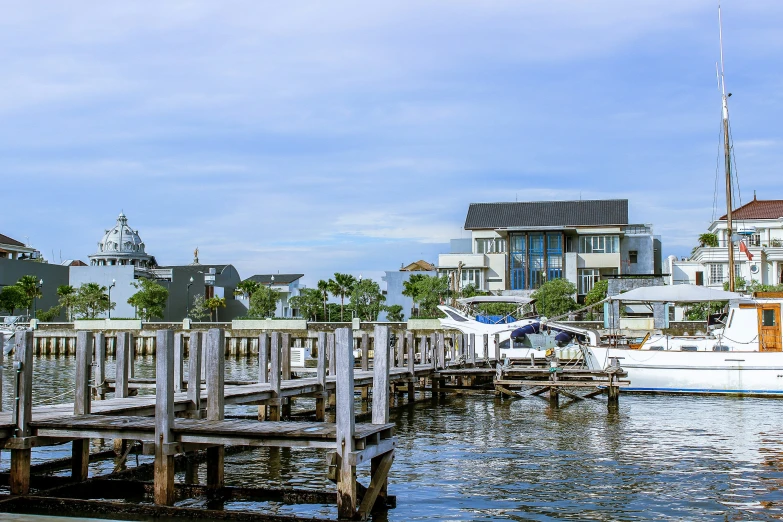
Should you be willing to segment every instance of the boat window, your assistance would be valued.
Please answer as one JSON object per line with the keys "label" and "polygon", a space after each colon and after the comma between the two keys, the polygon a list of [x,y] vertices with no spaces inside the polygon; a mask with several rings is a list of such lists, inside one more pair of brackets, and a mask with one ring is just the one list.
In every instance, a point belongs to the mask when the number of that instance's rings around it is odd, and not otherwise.
{"label": "boat window", "polygon": [[698,347],[693,345],[682,345],[680,349],[681,351],[685,351],[694,352],[698,350]]}
{"label": "boat window", "polygon": [[775,310],[771,309],[764,309],[762,319],[762,326],[775,326]]}
{"label": "boat window", "polygon": [[458,322],[464,322],[468,320],[448,310],[444,310],[445,313],[452,319]]}
{"label": "boat window", "polygon": [[651,346],[649,349],[649,350],[654,351],[663,351],[664,349],[664,347],[662,346]]}
{"label": "boat window", "polygon": [[716,345],[713,347],[713,351],[727,352],[730,351],[729,347],[725,345]]}

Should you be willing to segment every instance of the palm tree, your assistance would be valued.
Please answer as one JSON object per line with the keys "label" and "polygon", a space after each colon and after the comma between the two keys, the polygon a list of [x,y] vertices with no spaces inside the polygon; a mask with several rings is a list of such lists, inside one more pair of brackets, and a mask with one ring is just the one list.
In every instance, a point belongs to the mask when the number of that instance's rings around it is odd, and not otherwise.
{"label": "palm tree", "polygon": [[66,311],[66,316],[70,322],[72,319],[72,308],[76,300],[76,289],[70,285],[60,285],[57,289],[57,294],[59,298],[59,302],[61,306],[65,307]]}
{"label": "palm tree", "polygon": [[25,275],[20,278],[16,285],[21,288],[25,296],[26,300],[27,315],[29,315],[29,308],[35,298],[41,298],[42,294],[38,279],[32,275]]}
{"label": "palm tree", "polygon": [[221,307],[226,308],[226,301],[224,297],[214,297],[206,300],[206,305],[210,310],[214,310],[215,314],[215,321],[218,322],[218,308]]}
{"label": "palm tree", "polygon": [[248,279],[239,283],[234,291],[234,296],[242,296],[246,295],[249,300],[252,296],[252,294],[260,288],[261,284],[256,281]]}
{"label": "palm tree", "polygon": [[334,273],[335,278],[328,281],[329,291],[336,297],[340,297],[341,301],[340,312],[340,320],[343,321],[344,299],[346,295],[350,295],[357,281],[355,277],[349,274]]}
{"label": "palm tree", "polygon": [[326,309],[328,296],[330,289],[329,281],[323,280],[319,280],[317,284],[317,289],[321,292],[323,303],[323,320],[326,321],[327,319],[327,311]]}

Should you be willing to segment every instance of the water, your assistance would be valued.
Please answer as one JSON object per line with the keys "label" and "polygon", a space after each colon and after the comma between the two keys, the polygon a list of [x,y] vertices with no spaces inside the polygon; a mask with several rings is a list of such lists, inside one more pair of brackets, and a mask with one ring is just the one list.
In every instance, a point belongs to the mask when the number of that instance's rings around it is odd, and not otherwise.
{"label": "water", "polygon": [[[398,507],[375,521],[441,520],[454,521],[525,520],[540,521],[573,520],[631,521],[636,520],[781,520],[783,510],[783,400],[698,397],[621,396],[619,410],[609,413],[604,401],[582,401],[553,411],[543,399],[497,400],[491,395],[464,395],[447,398],[437,406],[428,401],[393,412],[399,443],[388,490],[398,498]],[[226,485],[289,487],[334,490],[325,477],[324,450],[260,448],[226,457]],[[36,359],[36,401],[66,393],[55,401],[72,398],[67,393],[73,381],[73,359]],[[335,506],[290,506],[271,503],[230,502],[225,509],[262,509],[270,513],[336,517]],[[255,374],[254,360],[227,360],[227,379],[252,378]],[[34,449],[34,460],[67,456],[63,448]],[[153,359],[139,361],[137,376],[153,376]],[[112,462],[91,465],[91,474],[111,471]],[[9,406],[10,370],[5,371],[4,404]],[[232,407],[228,413],[253,412],[255,407]],[[360,479],[367,483],[368,467],[359,467]],[[203,501],[195,498],[178,505],[201,506]],[[3,453],[0,466],[8,467],[8,452]]]}

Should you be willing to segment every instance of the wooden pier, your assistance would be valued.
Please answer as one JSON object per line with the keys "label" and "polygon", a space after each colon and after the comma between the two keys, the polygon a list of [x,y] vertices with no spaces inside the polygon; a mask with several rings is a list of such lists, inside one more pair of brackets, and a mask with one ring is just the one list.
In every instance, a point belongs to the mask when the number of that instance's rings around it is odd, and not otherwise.
{"label": "wooden pier", "polygon": [[[150,495],[155,505],[137,506],[139,516],[185,516],[207,520],[286,520],[257,513],[172,507],[176,500],[202,494],[212,498],[283,498],[304,503],[316,500],[337,504],[338,519],[366,519],[373,510],[393,508],[396,500],[388,491],[387,477],[393,463],[396,441],[389,413],[392,396],[407,395],[407,404],[429,391],[432,398],[463,389],[489,389],[513,397],[549,395],[550,404],[556,407],[559,394],[576,399],[608,393],[611,405],[616,404],[622,371],[592,372],[583,369],[552,366],[502,366],[497,339],[479,338],[488,357],[476,359],[476,336],[436,333],[425,336],[408,332],[397,334],[385,326],[376,325],[372,337],[363,334],[355,343],[352,331],[346,327],[333,333],[319,332],[316,339],[317,361],[313,376],[292,379],[290,334],[262,333],[256,339],[259,372],[256,382],[225,382],[226,339],[223,330],[193,331],[186,335],[163,329],[156,333],[156,379],[137,379],[133,375],[132,335],[121,332],[114,337],[116,368],[113,378],[106,377],[107,338],[101,333],[78,331],[75,348],[77,365],[73,403],[32,408],[33,331],[17,334],[14,356],[14,408],[12,414],[0,413],[0,447],[11,451],[11,468],[7,478],[12,496],[0,500],[0,512],[120,512],[131,508],[106,499],[116,494],[105,493],[109,485]],[[223,464],[227,448],[260,447],[282,448],[308,447],[325,449],[325,473],[336,485],[336,493],[283,490],[274,492],[252,488],[225,488]],[[90,439],[114,439],[116,451],[123,461],[132,450],[154,455],[154,464],[146,476],[153,480],[145,485],[120,473],[89,478]],[[57,445],[71,443],[71,475],[66,481],[32,475],[31,450],[35,447]],[[314,420],[293,420],[290,401],[302,397],[315,398]],[[257,405],[257,418],[225,418],[225,405]],[[356,394],[371,402],[370,422],[357,422]],[[206,462],[206,485],[193,484],[193,462]],[[357,481],[357,466],[370,466],[369,485]],[[186,484],[174,483],[175,470],[185,467]],[[131,394],[142,387],[154,387],[155,395]],[[576,387],[592,388],[584,397],[574,394]],[[331,406],[336,422],[326,422],[326,412]],[[358,368],[353,352],[361,354]]]}

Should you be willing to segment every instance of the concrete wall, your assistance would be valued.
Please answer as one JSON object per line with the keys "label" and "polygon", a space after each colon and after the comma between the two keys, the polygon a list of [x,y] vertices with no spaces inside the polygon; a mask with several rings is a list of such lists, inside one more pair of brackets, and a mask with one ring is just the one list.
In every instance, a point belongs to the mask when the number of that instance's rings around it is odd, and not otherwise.
{"label": "concrete wall", "polygon": [[[14,285],[23,275],[34,275],[38,281],[42,278],[44,282],[41,289],[43,295],[41,299],[36,299],[36,309],[45,310],[57,305],[59,301],[56,291],[58,286],[69,284],[68,274],[69,268],[61,265],[42,263],[26,260],[0,259],[0,287]],[[65,314],[61,310],[60,320],[65,320]],[[17,310],[17,314],[24,314],[26,310]],[[32,315],[32,306],[29,313]]]}
{"label": "concrete wall", "polygon": [[[117,318],[133,318],[135,314],[134,307],[126,302],[138,290],[131,285],[135,280],[135,267],[128,265],[111,265],[107,266],[98,266],[70,267],[69,284],[77,289],[84,283],[96,283],[107,288],[112,285],[112,279],[116,281],[115,286],[111,290],[110,300],[115,303],[115,309],[111,311],[111,316]],[[107,317],[108,313],[102,316]]]}
{"label": "concrete wall", "polygon": [[[655,251],[652,236],[646,235],[627,235],[620,240],[621,255],[621,274],[631,274],[635,275],[642,274],[650,274],[654,273],[655,265]],[[637,251],[637,263],[631,264],[628,263],[630,251]]]}

